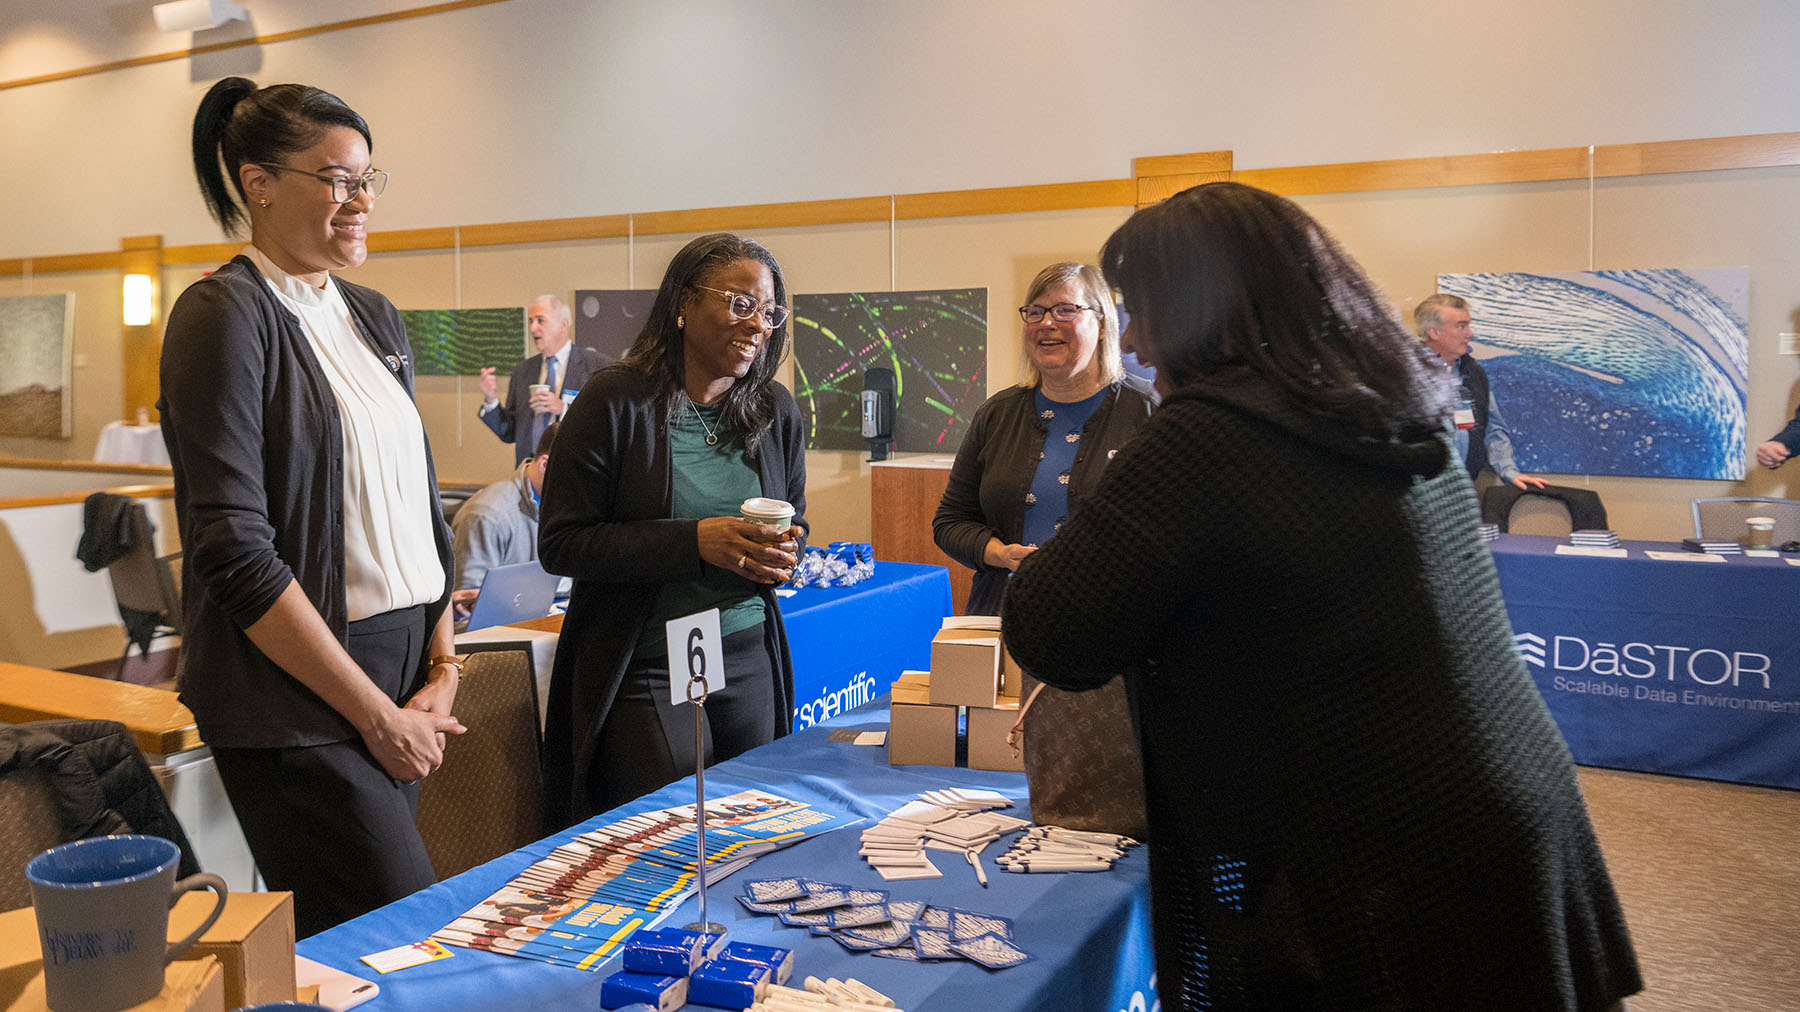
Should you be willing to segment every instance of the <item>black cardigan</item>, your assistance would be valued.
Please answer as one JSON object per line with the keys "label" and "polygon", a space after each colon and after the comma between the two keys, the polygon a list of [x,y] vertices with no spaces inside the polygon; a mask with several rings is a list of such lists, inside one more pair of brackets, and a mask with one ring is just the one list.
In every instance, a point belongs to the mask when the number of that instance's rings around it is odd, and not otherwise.
{"label": "black cardigan", "polygon": [[1641,986],[1629,938],[1562,739],[1516,651],[1490,553],[1478,538],[1475,498],[1444,431],[1401,441],[1359,434],[1300,413],[1264,383],[1241,376],[1172,394],[1057,536],[1022,562],[1002,609],[1006,641],[1020,665],[1050,685],[1092,689],[1124,666],[1139,725],[1151,825],[1151,908],[1164,1009],[1599,1010]]}
{"label": "black cardigan", "polygon": [[[1011,570],[986,565],[983,554],[990,537],[1012,545],[1023,536],[1025,496],[1031,485],[1047,429],[1035,410],[1036,387],[1013,386],[992,396],[978,409],[958,449],[944,494],[933,518],[933,539],[947,555],[975,571],[965,614],[997,615]],[[1136,434],[1155,407],[1157,397],[1146,380],[1128,374],[1108,388],[1107,397],[1085,423],[1067,491],[1069,512],[1072,516],[1084,495],[1097,483],[1110,458]]]}
{"label": "black cardigan", "polygon": [[[296,581],[333,633],[348,643],[343,524],[343,437],[336,399],[297,318],[279,303],[252,262],[242,254],[184,291],[169,314],[161,361],[161,425],[173,468],[176,510],[182,538],[184,631],[179,672],[180,695],[209,745],[233,747],[304,746],[358,738],[355,728],[314,693],[273,664],[242,631],[264,615],[292,580]],[[362,336],[412,396],[413,376],[403,322],[392,304],[377,292],[335,278]],[[452,574],[450,531],[443,519],[428,440],[425,448],[431,522],[445,577],[444,594],[426,610],[430,630],[447,604]],[[427,637],[412,683],[380,686],[400,699],[416,690],[429,644]]]}
{"label": "black cardigan", "polygon": [[[698,553],[697,520],[672,518],[671,459],[667,421],[648,378],[631,366],[615,363],[591,377],[565,415],[542,487],[538,557],[547,571],[574,578],[548,693],[544,748],[548,815],[553,830],[590,816],[588,781],[605,772],[591,768],[593,749],[661,584],[698,579],[706,565]],[[785,388],[773,383],[777,418],[758,443],[755,461],[764,495],[792,503],[797,524],[805,531],[805,442],[797,403]],[[787,734],[793,719],[793,671],[779,605],[770,585],[756,585],[766,607],[765,638],[778,680],[773,693],[776,737]]]}

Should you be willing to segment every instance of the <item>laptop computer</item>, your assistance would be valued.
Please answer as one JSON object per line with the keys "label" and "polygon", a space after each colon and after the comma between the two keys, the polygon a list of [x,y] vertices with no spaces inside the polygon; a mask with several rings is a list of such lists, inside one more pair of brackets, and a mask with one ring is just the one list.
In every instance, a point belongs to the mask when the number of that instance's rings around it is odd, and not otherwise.
{"label": "laptop computer", "polygon": [[468,631],[542,617],[549,613],[561,578],[546,572],[537,561],[491,568],[486,573],[468,621],[459,625],[457,631]]}

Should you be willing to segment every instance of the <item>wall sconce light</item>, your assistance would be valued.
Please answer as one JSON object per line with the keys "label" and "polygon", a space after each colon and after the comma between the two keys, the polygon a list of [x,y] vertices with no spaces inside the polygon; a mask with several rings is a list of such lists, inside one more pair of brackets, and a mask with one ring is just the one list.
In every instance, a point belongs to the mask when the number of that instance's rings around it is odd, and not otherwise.
{"label": "wall sconce light", "polygon": [[154,282],[150,274],[124,274],[123,283],[123,323],[128,326],[145,326],[151,324],[155,317],[155,291]]}
{"label": "wall sconce light", "polygon": [[231,21],[245,19],[246,11],[242,6],[229,0],[173,0],[169,2],[153,4],[152,12],[157,28],[166,33],[175,33],[210,30]]}

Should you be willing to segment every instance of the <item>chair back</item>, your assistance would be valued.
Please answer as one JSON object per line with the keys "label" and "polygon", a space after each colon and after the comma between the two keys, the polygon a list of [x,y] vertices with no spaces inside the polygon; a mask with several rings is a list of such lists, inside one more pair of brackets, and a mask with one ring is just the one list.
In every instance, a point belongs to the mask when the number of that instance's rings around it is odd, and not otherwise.
{"label": "chair back", "polygon": [[157,615],[160,624],[180,633],[182,629],[182,609],[172,564],[180,558],[179,553],[160,558],[155,555],[153,529],[143,503],[133,501],[128,508],[130,532],[130,549],[106,567],[119,608]]}
{"label": "chair back", "polygon": [[1715,497],[1691,499],[1695,538],[1743,541],[1748,532],[1745,519],[1754,516],[1766,516],[1774,519],[1772,543],[1777,545],[1800,539],[1800,500],[1766,497]]}
{"label": "chair back", "polygon": [[1508,533],[1565,536],[1572,532],[1573,525],[1568,505],[1556,498],[1528,493],[1520,497],[1510,512]]}
{"label": "chair back", "polygon": [[62,819],[50,775],[40,767],[0,770],[0,910],[12,910],[30,906],[33,901],[25,874],[25,864],[42,851],[65,842],[61,832]]}
{"label": "chair back", "polygon": [[0,910],[30,905],[29,887],[23,873],[27,861],[47,848],[75,840],[118,833],[139,833],[167,838],[182,851],[180,875],[195,874],[200,868],[188,839],[154,774],[123,724],[108,720],[54,719],[17,724],[0,723]]}
{"label": "chair back", "polygon": [[469,654],[452,711],[469,729],[465,734],[448,738],[443,766],[421,781],[417,823],[436,874],[443,879],[511,852],[544,836],[545,810],[536,689],[530,652],[519,648],[476,652]]}

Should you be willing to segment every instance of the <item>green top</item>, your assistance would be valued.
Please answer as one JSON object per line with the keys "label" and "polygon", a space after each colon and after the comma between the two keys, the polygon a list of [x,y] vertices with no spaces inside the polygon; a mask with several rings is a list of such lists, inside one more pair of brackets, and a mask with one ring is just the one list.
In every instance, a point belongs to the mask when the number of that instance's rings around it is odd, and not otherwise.
{"label": "green top", "polygon": [[[762,495],[760,476],[745,460],[740,433],[721,433],[717,446],[705,443],[708,432],[717,432],[721,407],[690,405],[670,426],[672,518],[697,519],[720,516],[737,516],[744,499]],[[667,654],[665,624],[668,620],[717,607],[720,611],[720,635],[725,636],[759,625],[765,617],[765,603],[757,593],[759,585],[732,571],[706,564],[699,580],[663,585],[634,651],[640,657],[661,657]]]}

